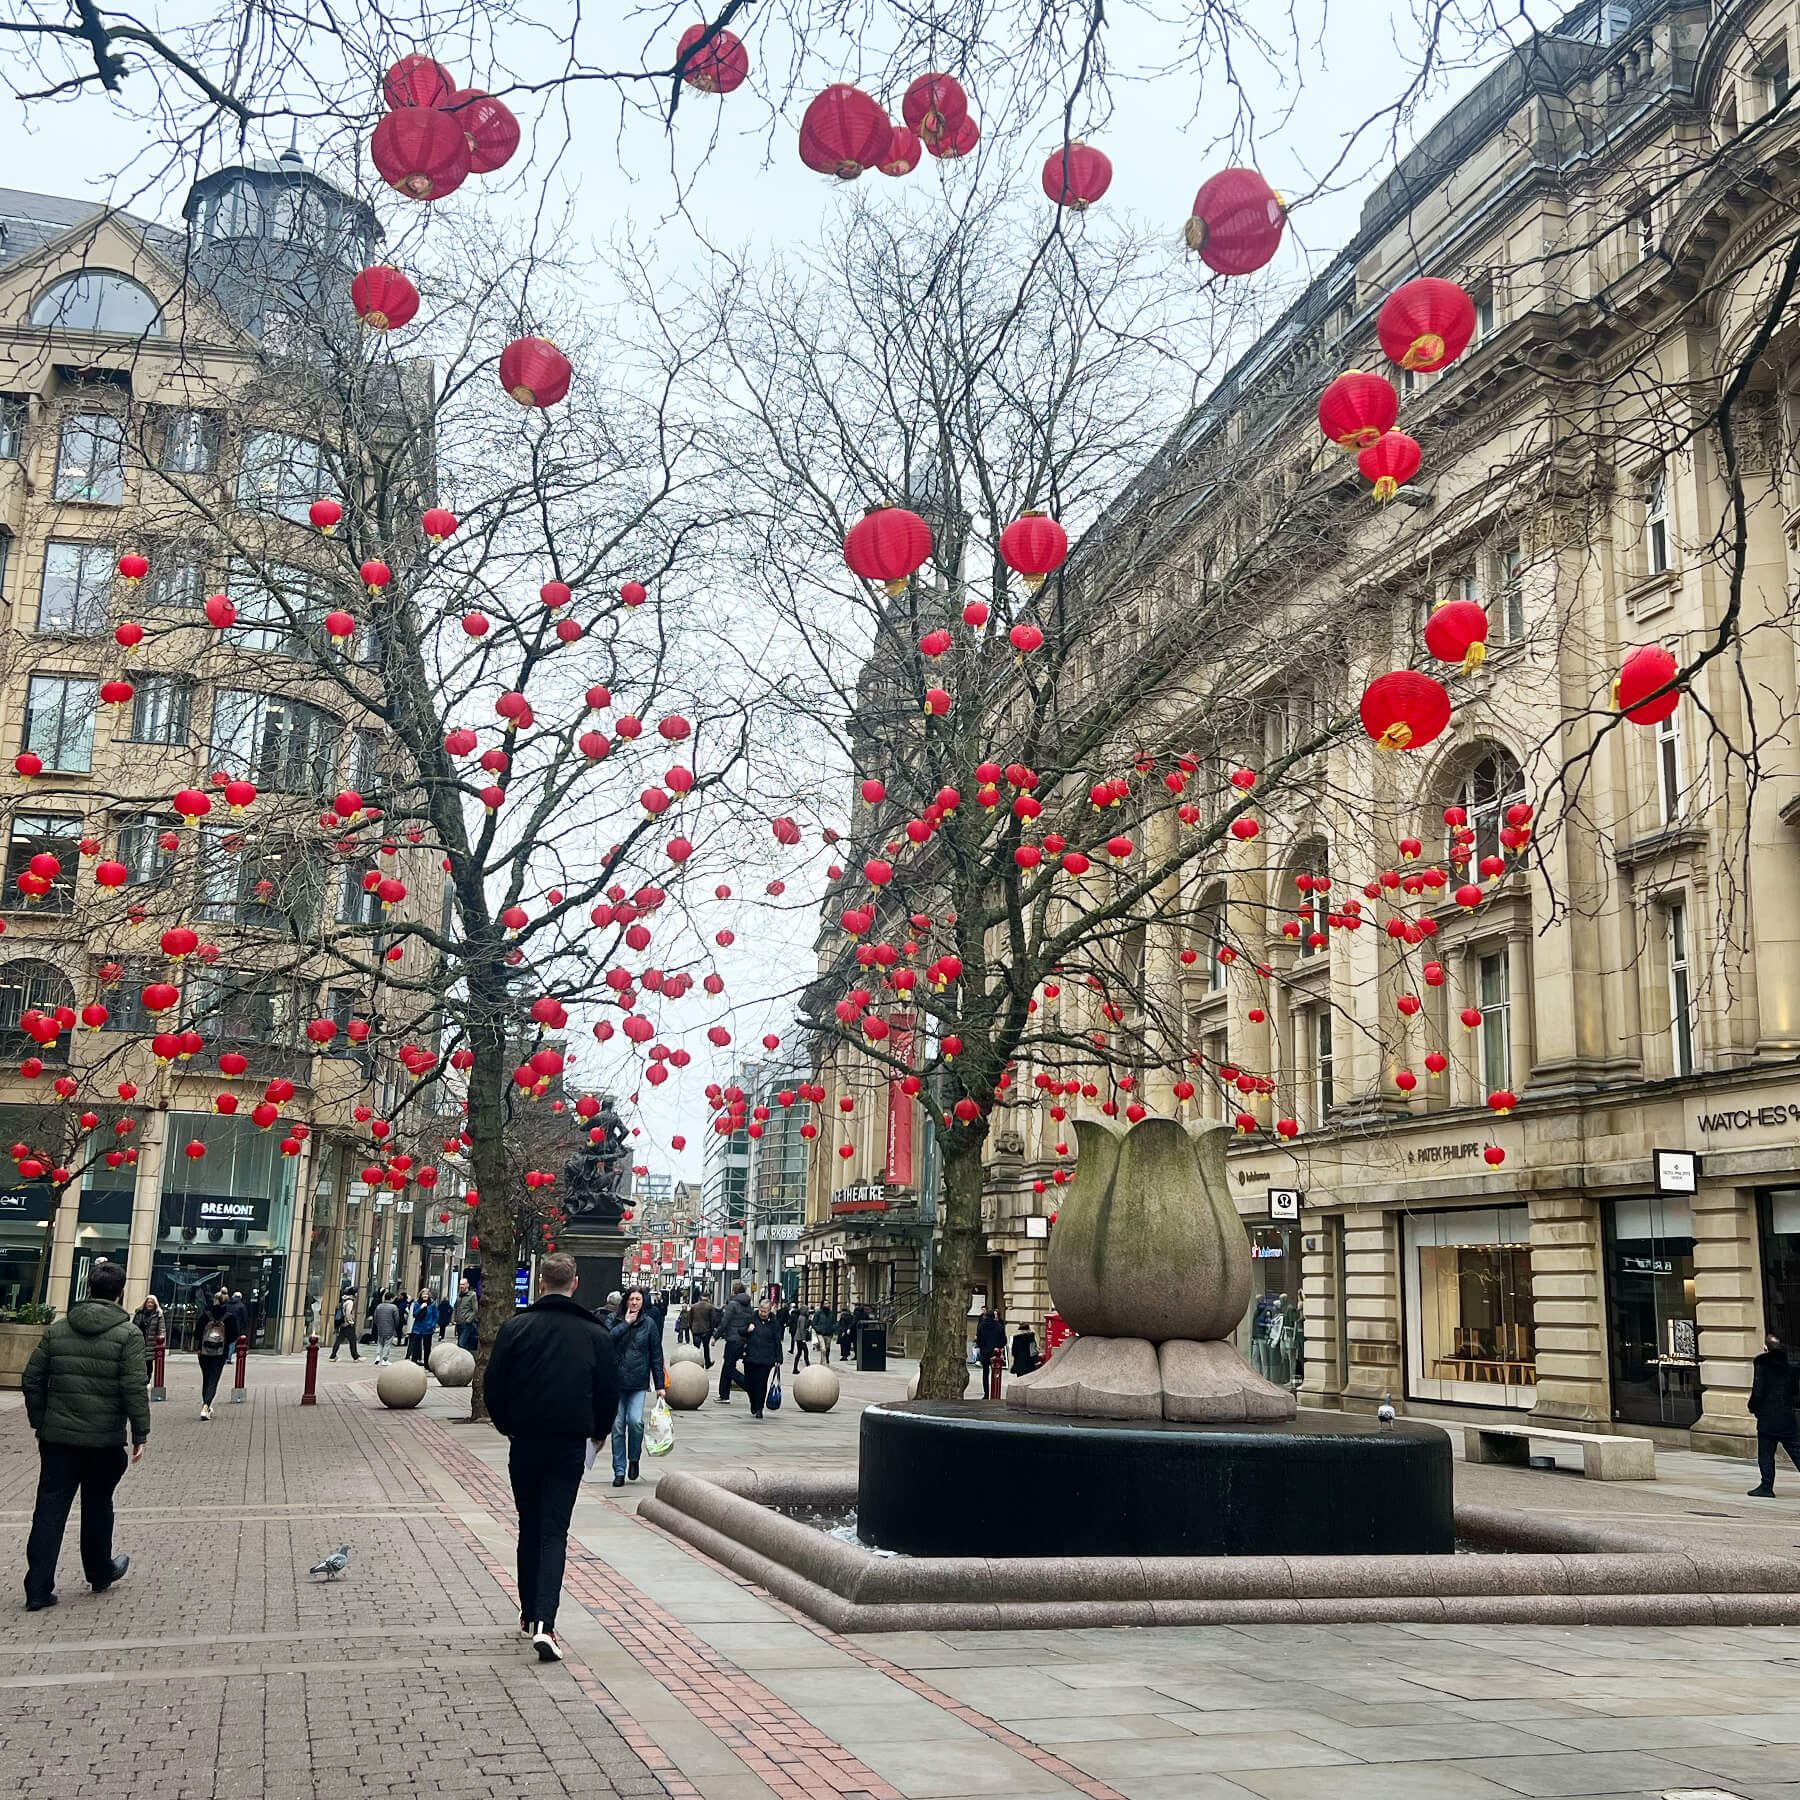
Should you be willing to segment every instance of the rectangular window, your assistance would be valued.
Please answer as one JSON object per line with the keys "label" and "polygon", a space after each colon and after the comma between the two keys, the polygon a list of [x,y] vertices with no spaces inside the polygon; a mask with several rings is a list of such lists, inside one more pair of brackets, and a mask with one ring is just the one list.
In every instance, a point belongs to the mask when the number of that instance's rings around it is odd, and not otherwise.
{"label": "rectangular window", "polygon": [[54,481],[54,499],[112,506],[122,505],[125,461],[125,423],[111,412],[80,412],[68,414],[62,422]]}
{"label": "rectangular window", "polygon": [[50,542],[46,547],[36,630],[97,636],[104,628],[116,563],[116,548],[108,543]]}
{"label": "rectangular window", "polygon": [[1406,1339],[1408,1393],[1418,1399],[1496,1406],[1529,1406],[1535,1384],[1535,1327],[1528,1209],[1523,1208],[1473,1209],[1408,1214],[1403,1223],[1403,1272],[1408,1329]]}
{"label": "rectangular window", "polygon": [[1311,1040],[1313,1105],[1315,1116],[1315,1128],[1324,1129],[1335,1100],[1334,1075],[1334,1024],[1331,1006],[1321,1005],[1310,1009],[1309,1023]]}
{"label": "rectangular window", "polygon": [[216,414],[190,409],[169,409],[164,412],[157,448],[158,467],[169,474],[201,474],[214,472],[218,466],[219,444],[219,424]]}
{"label": "rectangular window", "polygon": [[33,675],[29,682],[23,749],[40,755],[46,770],[67,773],[91,772],[94,720],[98,699],[98,684],[92,680],[50,675]]}
{"label": "rectangular window", "polygon": [[49,892],[34,903],[34,910],[64,912],[72,909],[79,858],[80,819],[69,815],[18,814],[13,817],[8,846],[3,903],[9,907],[18,905],[22,898],[17,877],[26,871],[32,858],[43,851],[57,857],[62,867]]}
{"label": "rectangular window", "polygon": [[0,394],[0,460],[18,460],[21,454],[24,427],[28,414],[28,402],[24,395]]}
{"label": "rectangular window", "polygon": [[1522,554],[1519,546],[1513,545],[1502,550],[1499,560],[1501,590],[1497,624],[1502,641],[1509,643],[1522,642],[1525,632],[1524,609],[1522,583]]}
{"label": "rectangular window", "polygon": [[1229,964],[1224,954],[1229,947],[1227,903],[1222,900],[1212,909],[1207,980],[1207,988],[1210,993],[1220,993],[1227,989]]}
{"label": "rectangular window", "polygon": [[204,603],[204,568],[198,560],[186,559],[167,553],[160,555],[154,549],[150,554],[151,570],[140,591],[147,606],[198,610]]}
{"label": "rectangular window", "polygon": [[306,794],[331,791],[341,727],[331,715],[306,702],[248,691],[224,689],[215,693],[210,747],[215,764],[250,780],[260,787],[281,792]]}
{"label": "rectangular window", "polygon": [[382,789],[381,761],[384,744],[383,733],[359,728],[353,735],[349,763],[349,787],[368,798],[378,795]]}
{"label": "rectangular window", "polygon": [[1683,773],[1680,734],[1680,715],[1678,711],[1656,724],[1655,750],[1657,761],[1657,784],[1660,824],[1665,827],[1675,825],[1681,817],[1683,796]]}
{"label": "rectangular window", "polygon": [[288,565],[272,564],[253,569],[239,563],[231,569],[230,593],[238,608],[238,621],[225,632],[226,640],[239,649],[285,655],[308,655],[313,647],[308,636],[322,636],[322,620],[325,609],[318,578],[313,572]]}
{"label": "rectangular window", "polygon": [[140,815],[121,824],[118,831],[117,850],[118,860],[129,870],[127,886],[166,887],[175,865],[177,851],[164,845],[164,838],[173,839],[176,821],[152,815]]}
{"label": "rectangular window", "polygon": [[1209,1117],[1219,1121],[1227,1118],[1231,1109],[1228,1096],[1218,1074],[1221,1067],[1229,1064],[1228,1034],[1222,1030],[1206,1034],[1202,1041],[1201,1050],[1205,1073],[1206,1112]]}
{"label": "rectangular window", "polygon": [[1659,470],[1644,484],[1644,538],[1646,575],[1653,576],[1666,572],[1669,566],[1669,533],[1666,476],[1665,471]]}
{"label": "rectangular window", "polygon": [[1641,263],[1649,260],[1654,254],[1656,245],[1654,215],[1650,207],[1644,206],[1633,217],[1632,230],[1637,262]]}
{"label": "rectangular window", "polygon": [[1481,1014],[1480,1037],[1480,1071],[1484,1095],[1511,1088],[1512,1067],[1510,1022],[1511,1008],[1509,953],[1504,949],[1480,956],[1478,967],[1478,1003]]}
{"label": "rectangular window", "polygon": [[221,825],[201,828],[195,918],[305,935],[317,924],[323,885],[322,867],[297,842],[283,837],[269,837],[241,827]]}
{"label": "rectangular window", "polygon": [[223,1042],[292,1049],[298,1044],[298,995],[293,984],[280,977],[208,970],[195,973],[188,982],[190,1012],[198,1028],[209,1037],[216,1035]]}
{"label": "rectangular window", "polygon": [[186,746],[189,736],[193,690],[193,683],[185,677],[166,675],[146,675],[135,683],[130,741],[146,744]]}
{"label": "rectangular window", "polygon": [[1762,112],[1766,114],[1781,106],[1787,100],[1790,90],[1790,67],[1786,41],[1784,36],[1766,48],[1758,62],[1755,72]]}
{"label": "rectangular window", "polygon": [[1676,902],[1665,909],[1670,991],[1670,1032],[1673,1073],[1678,1077],[1694,1073],[1694,1019],[1689,940],[1685,904]]}
{"label": "rectangular window", "polygon": [[364,876],[371,872],[368,865],[352,863],[341,871],[337,911],[338,922],[353,925],[372,925],[380,922],[381,904],[378,895],[364,886]]}
{"label": "rectangular window", "polygon": [[305,523],[311,503],[329,490],[323,451],[317,443],[289,434],[253,431],[244,438],[236,497],[247,508]]}
{"label": "rectangular window", "polygon": [[1497,319],[1494,295],[1491,289],[1475,298],[1476,324],[1474,343],[1478,345],[1484,342],[1494,334]]}
{"label": "rectangular window", "polygon": [[1482,587],[1479,571],[1476,567],[1472,566],[1461,574],[1456,584],[1455,598],[1478,605],[1482,604]]}

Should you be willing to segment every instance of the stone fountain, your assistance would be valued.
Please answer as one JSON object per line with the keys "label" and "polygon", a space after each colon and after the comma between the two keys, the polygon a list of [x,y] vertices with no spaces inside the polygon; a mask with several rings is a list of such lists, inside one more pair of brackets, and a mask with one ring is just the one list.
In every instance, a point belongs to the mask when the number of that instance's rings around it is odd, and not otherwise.
{"label": "stone fountain", "polygon": [[1053,1304],[1078,1335],[1038,1371],[1009,1383],[1004,1403],[909,1402],[868,1408],[861,1427],[858,1536],[875,1547],[931,1556],[1142,1556],[1447,1553],[1453,1549],[1452,1461],[1448,1436],[1436,1426],[1320,1411],[1300,1420],[1293,1394],[1255,1374],[1228,1340],[1250,1302],[1248,1240],[1227,1189],[1224,1149],[1230,1130],[1148,1118],[1126,1130],[1079,1120],[1081,1157],[1050,1241],[1049,1278]]}

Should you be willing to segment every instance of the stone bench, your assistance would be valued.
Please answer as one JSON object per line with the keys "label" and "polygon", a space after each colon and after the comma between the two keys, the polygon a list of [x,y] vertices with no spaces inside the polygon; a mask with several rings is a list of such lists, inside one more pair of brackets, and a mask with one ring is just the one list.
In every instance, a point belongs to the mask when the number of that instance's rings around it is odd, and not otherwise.
{"label": "stone bench", "polygon": [[1531,1441],[1579,1445],[1582,1453],[1584,1479],[1604,1481],[1655,1480],[1654,1446],[1652,1440],[1636,1437],[1539,1428],[1528,1425],[1469,1425],[1465,1427],[1465,1460],[1470,1463],[1490,1463],[1521,1467],[1529,1466]]}

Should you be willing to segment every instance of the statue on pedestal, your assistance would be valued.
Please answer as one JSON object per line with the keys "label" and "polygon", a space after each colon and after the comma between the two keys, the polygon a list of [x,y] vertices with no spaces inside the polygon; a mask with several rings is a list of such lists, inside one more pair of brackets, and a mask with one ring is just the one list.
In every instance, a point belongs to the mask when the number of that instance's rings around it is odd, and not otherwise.
{"label": "statue on pedestal", "polygon": [[607,1096],[594,1119],[589,1141],[566,1161],[564,1173],[569,1221],[616,1228],[621,1222],[625,1200],[622,1190],[628,1143],[627,1132]]}

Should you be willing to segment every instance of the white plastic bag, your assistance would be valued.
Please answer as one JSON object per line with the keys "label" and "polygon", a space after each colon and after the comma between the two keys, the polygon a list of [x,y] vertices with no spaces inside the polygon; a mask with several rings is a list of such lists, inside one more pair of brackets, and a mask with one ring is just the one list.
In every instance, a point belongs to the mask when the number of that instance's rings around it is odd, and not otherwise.
{"label": "white plastic bag", "polygon": [[644,1429],[644,1450],[650,1457],[666,1455],[673,1446],[674,1437],[672,1413],[665,1397],[659,1393],[647,1411]]}

